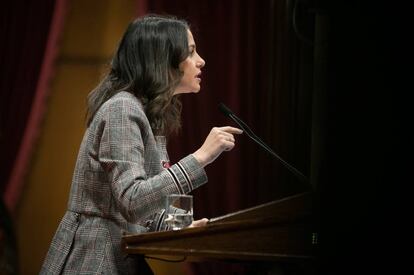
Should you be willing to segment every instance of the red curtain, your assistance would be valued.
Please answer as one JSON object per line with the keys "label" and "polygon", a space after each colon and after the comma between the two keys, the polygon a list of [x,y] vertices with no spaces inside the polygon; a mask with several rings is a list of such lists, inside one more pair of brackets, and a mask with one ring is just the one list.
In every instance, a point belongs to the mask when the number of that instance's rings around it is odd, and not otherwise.
{"label": "red curtain", "polygon": [[[250,128],[283,158],[305,174],[309,176],[310,148],[310,134],[313,48],[308,41],[300,40],[293,30],[292,23],[292,15],[293,7],[289,5],[290,1],[206,1],[174,1],[155,0],[151,1],[140,1],[140,14],[150,13],[171,14],[189,21],[200,55],[206,60],[200,94],[194,95],[183,95],[183,126],[182,131],[178,136],[170,138],[168,147],[171,159],[175,161],[199,148],[213,126],[236,125],[219,112],[217,106],[221,101],[250,126]],[[236,147],[233,151],[224,153],[213,163],[206,168],[210,183],[193,192],[195,207],[195,218],[218,216],[307,190],[311,187],[302,183],[275,159],[246,136],[236,137]],[[214,263],[193,264],[193,274],[248,274],[251,270],[249,265]],[[312,30],[302,28],[302,36],[312,35]]]}
{"label": "red curtain", "polygon": [[8,1],[2,5],[1,14],[1,31],[2,43],[0,43],[1,63],[0,85],[1,101],[0,140],[2,149],[0,171],[0,181],[2,194],[3,194],[20,145],[34,96],[45,49],[51,17],[53,13],[54,1],[44,1],[42,6],[38,6],[36,1]]}
{"label": "red curtain", "polygon": [[58,39],[63,23],[66,0],[60,0],[30,1],[7,1],[3,3],[0,12],[0,36],[3,40],[0,44],[0,61],[1,65],[0,82],[0,146],[1,150],[0,159],[0,266],[4,274],[18,274],[18,258],[16,242],[11,212],[13,211],[18,201],[24,182],[24,177],[42,117],[48,89],[48,83],[53,71],[53,62],[56,52]]}
{"label": "red curtain", "polygon": [[15,207],[23,186],[23,179],[38,131],[44,110],[49,81],[53,71],[53,62],[56,55],[58,38],[63,24],[66,0],[57,1],[9,1],[2,6],[2,23],[1,36],[3,42],[0,46],[2,68],[0,85],[1,99],[0,141],[2,149],[0,171],[0,185],[3,197],[7,206],[11,211]]}

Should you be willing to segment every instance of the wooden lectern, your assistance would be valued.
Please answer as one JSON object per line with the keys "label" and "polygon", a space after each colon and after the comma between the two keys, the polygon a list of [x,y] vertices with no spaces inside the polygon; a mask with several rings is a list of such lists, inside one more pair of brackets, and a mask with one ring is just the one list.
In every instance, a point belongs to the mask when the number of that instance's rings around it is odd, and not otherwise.
{"label": "wooden lectern", "polygon": [[185,256],[187,260],[206,260],[210,259],[252,261],[263,261],[280,262],[284,261],[293,262],[312,261],[314,257],[313,253],[316,236],[312,229],[311,220],[311,193],[302,193],[296,195],[271,202],[216,218],[211,219],[207,226],[174,231],[154,232],[135,235],[125,235],[122,239],[123,250],[130,254],[138,254],[156,256],[168,255]]}

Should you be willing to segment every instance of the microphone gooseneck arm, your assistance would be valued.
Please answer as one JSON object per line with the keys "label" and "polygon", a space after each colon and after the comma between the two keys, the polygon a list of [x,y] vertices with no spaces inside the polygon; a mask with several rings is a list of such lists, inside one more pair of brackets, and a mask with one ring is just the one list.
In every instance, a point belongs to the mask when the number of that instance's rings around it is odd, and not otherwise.
{"label": "microphone gooseneck arm", "polygon": [[296,176],[303,182],[309,182],[308,180],[301,172],[284,160],[279,156],[266,144],[256,135],[253,132],[250,128],[229,109],[222,103],[220,103],[219,108],[220,111],[225,115],[234,121],[243,131],[250,138],[258,144],[279,161]]}

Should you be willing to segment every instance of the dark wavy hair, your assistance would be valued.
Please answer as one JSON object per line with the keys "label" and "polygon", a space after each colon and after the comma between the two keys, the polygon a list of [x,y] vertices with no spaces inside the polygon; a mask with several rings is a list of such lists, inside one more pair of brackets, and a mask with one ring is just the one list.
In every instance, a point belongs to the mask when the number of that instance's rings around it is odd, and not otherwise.
{"label": "dark wavy hair", "polygon": [[117,50],[113,58],[108,72],[100,83],[88,96],[88,106],[86,119],[88,127],[101,105],[116,94],[122,91],[130,92],[142,101],[153,132],[158,135],[167,135],[178,130],[181,125],[181,103],[177,96],[173,96],[173,92],[178,85],[183,75],[179,68],[179,64],[186,59],[189,54],[188,43],[188,34],[189,26],[186,21],[170,16],[163,16],[151,14],[137,19],[130,23],[120,42]]}

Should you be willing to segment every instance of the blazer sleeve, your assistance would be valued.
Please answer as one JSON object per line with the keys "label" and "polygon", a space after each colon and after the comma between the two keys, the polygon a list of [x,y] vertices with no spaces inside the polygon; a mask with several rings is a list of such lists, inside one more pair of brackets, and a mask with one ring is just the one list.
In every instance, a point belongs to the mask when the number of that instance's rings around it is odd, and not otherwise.
{"label": "blazer sleeve", "polygon": [[144,160],[144,152],[149,148],[144,148],[143,137],[145,127],[148,125],[144,112],[136,102],[128,98],[118,98],[105,105],[102,113],[104,125],[99,147],[99,161],[109,178],[113,195],[124,217],[130,222],[136,222],[157,212],[164,208],[163,199],[167,194],[188,193],[207,182],[207,176],[204,169],[192,155],[187,156],[169,168],[152,177],[148,178],[144,169],[144,165],[151,165],[150,160]]}
{"label": "blazer sleeve", "polygon": [[[169,225],[165,222],[166,217],[167,219],[166,209],[162,209],[162,210],[154,215],[150,221],[149,231],[165,231],[170,230],[170,229]],[[182,209],[172,207],[170,211],[170,213],[183,213],[186,212]]]}

